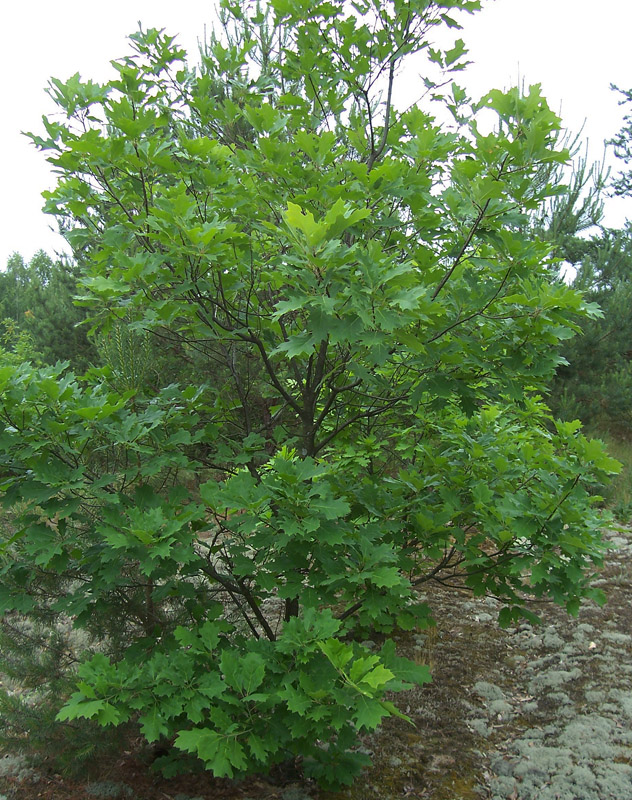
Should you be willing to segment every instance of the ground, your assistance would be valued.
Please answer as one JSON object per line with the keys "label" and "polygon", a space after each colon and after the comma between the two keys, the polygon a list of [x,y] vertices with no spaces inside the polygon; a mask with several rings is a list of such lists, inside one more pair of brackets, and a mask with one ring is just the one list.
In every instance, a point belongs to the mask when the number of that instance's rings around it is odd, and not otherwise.
{"label": "ground", "polygon": [[135,748],[103,766],[100,774],[81,781],[30,770],[25,761],[10,755],[0,759],[0,800],[86,800],[115,797],[137,800],[395,800],[632,800],[632,531],[625,528],[607,534],[611,545],[599,583],[610,598],[603,608],[587,603],[576,619],[569,618],[563,610],[548,604],[537,607],[544,624],[535,628],[527,624],[501,631],[496,621],[499,605],[490,598],[476,599],[436,586],[426,594],[438,624],[427,633],[402,635],[397,642],[401,653],[432,665],[433,683],[397,698],[416,726],[392,718],[363,742],[375,763],[350,790],[334,794],[318,791],[315,786],[288,772],[241,783],[214,779],[205,775],[166,780],[157,778]]}

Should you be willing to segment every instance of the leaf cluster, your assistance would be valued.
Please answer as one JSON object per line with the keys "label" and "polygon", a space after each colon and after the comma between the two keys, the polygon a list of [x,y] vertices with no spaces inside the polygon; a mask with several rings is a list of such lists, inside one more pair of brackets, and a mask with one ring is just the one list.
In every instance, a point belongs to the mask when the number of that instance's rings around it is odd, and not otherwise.
{"label": "leaf cluster", "polygon": [[94,348],[87,335],[87,327],[80,324],[85,321],[85,311],[75,306],[73,300],[77,287],[77,267],[63,260],[54,261],[42,251],[38,251],[27,265],[18,253],[11,256],[4,271],[0,275],[0,317],[3,321],[6,339],[4,359],[13,351],[18,363],[27,360],[51,364],[57,361],[70,360],[76,370],[84,369],[97,358]]}

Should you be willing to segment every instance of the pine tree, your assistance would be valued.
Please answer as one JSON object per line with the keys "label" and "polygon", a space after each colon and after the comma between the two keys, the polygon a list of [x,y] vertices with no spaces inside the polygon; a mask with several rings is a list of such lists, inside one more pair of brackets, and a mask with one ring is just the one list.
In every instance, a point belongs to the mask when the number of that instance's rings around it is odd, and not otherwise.
{"label": "pine tree", "polygon": [[[560,261],[562,269],[573,275],[572,285],[585,293],[586,300],[601,307],[601,316],[577,320],[579,334],[564,343],[560,352],[567,363],[559,367],[552,386],[551,405],[564,418],[578,418],[591,429],[629,438],[632,434],[632,318],[632,225],[628,222],[620,231],[602,227],[604,191],[609,184],[618,195],[632,194],[631,172],[622,172],[609,183],[609,175],[599,163],[589,167],[585,156],[576,159],[567,194],[553,199],[539,225]],[[624,127],[611,142],[618,157],[627,165],[631,160],[632,119],[626,116]],[[632,92],[622,92],[624,104],[632,101]]]}
{"label": "pine tree", "polygon": [[85,324],[87,311],[75,304],[74,298],[78,293],[78,271],[76,266],[64,259],[53,261],[44,251],[38,251],[27,265],[20,254],[13,254],[7,264],[6,272],[0,274],[0,318],[9,321],[4,323],[5,333],[10,329],[15,333],[30,336],[33,352],[44,363],[52,364],[58,361],[69,361],[76,370],[85,370],[96,358],[96,351],[88,336],[89,327]]}

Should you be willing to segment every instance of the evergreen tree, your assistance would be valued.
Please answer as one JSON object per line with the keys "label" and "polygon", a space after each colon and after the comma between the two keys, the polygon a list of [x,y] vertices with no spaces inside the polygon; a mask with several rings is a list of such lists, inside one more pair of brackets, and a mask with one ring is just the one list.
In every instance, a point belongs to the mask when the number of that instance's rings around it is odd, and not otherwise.
{"label": "evergreen tree", "polygon": [[[599,304],[601,315],[577,320],[580,333],[564,343],[560,353],[567,363],[560,366],[552,386],[551,403],[555,411],[566,418],[580,418],[588,427],[628,438],[632,435],[632,317],[632,225],[628,222],[620,231],[601,227],[603,204],[602,199],[608,176],[598,164],[589,169],[584,158],[577,161],[568,193],[552,201],[545,217],[541,222],[545,237],[550,241],[565,270],[569,265],[574,273],[573,286],[584,292],[587,302]],[[632,159],[632,118],[626,116],[624,126],[613,140],[617,156],[627,165]],[[624,171],[610,183],[619,196],[632,193],[631,173]],[[632,102],[632,92],[623,92],[622,104]]]}
{"label": "evergreen tree", "polygon": [[588,239],[570,240],[565,247],[574,247],[576,274],[572,285],[584,292],[587,302],[599,304],[601,316],[580,322],[580,333],[565,343],[561,352],[567,363],[559,367],[553,387],[553,406],[563,417],[580,418],[587,426],[627,437],[632,434],[632,309],[632,228],[629,223],[621,230],[603,229]]}
{"label": "evergreen tree", "polygon": [[28,307],[28,298],[24,294],[28,294],[29,280],[28,267],[20,254],[14,253],[8,260],[5,271],[0,272],[0,318],[12,319],[14,323],[19,324],[24,321],[24,314]]}
{"label": "evergreen tree", "polygon": [[[616,156],[629,168],[621,170],[613,182],[613,186],[615,193],[619,196],[628,196],[632,195],[632,171],[629,167],[632,162],[632,114],[628,113],[624,117],[623,125],[621,129],[613,138],[610,143],[614,146]],[[611,88],[621,94],[620,105],[625,106],[632,104],[632,89],[626,90],[621,89],[613,85]]]}
{"label": "evergreen tree", "polygon": [[52,364],[58,361],[70,361],[74,368],[80,370],[86,369],[96,358],[96,352],[87,335],[86,311],[75,304],[74,299],[78,291],[78,267],[65,259],[54,261],[43,251],[38,251],[27,265],[19,254],[13,254],[8,261],[6,270],[0,274],[0,320],[5,319],[4,328],[23,333],[31,338],[33,352],[45,363]]}

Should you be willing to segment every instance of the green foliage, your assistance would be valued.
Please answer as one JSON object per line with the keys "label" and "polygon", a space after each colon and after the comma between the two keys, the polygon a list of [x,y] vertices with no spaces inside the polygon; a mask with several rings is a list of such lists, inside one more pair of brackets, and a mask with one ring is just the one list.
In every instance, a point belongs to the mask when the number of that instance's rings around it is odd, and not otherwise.
{"label": "green foliage", "polygon": [[568,419],[579,418],[592,429],[604,431],[627,438],[632,431],[632,370],[630,341],[632,336],[629,311],[632,300],[632,230],[627,226],[621,231],[603,230],[587,240],[577,240],[575,245],[577,273],[573,285],[584,291],[587,302],[600,309],[599,313],[580,321],[581,334],[565,343],[560,351],[564,360],[559,369],[552,389],[552,404],[557,413]]}
{"label": "green foliage", "polygon": [[534,229],[553,246],[553,254],[567,264],[578,265],[586,251],[586,239],[581,237],[583,233],[594,231],[603,219],[603,196],[609,174],[603,163],[595,162],[589,166],[587,150],[582,154],[581,149],[582,143],[581,134],[558,133],[559,146],[567,148],[571,164],[560,164],[544,165],[539,180],[557,187],[555,193],[533,218]]}
{"label": "green foliage", "polygon": [[[610,142],[614,146],[616,156],[627,166],[632,162],[632,118],[629,113],[624,116],[624,122],[621,129]],[[632,190],[632,176],[629,169],[621,171],[614,182],[614,188],[617,194],[623,196],[629,196]],[[632,102],[632,90],[623,90],[615,86],[610,87],[619,92],[622,97],[619,102],[620,105],[627,106]]]}
{"label": "green foliage", "polygon": [[98,340],[97,345],[104,363],[110,368],[110,383],[120,392],[130,391],[137,392],[148,383],[151,369],[155,366],[152,362],[153,354],[149,334],[145,333],[139,333],[131,329],[129,319],[125,318],[115,322],[108,333]]}
{"label": "green foliage", "polygon": [[[628,439],[632,430],[632,372],[630,343],[632,332],[629,310],[632,299],[632,230],[628,222],[621,230],[595,229],[601,219],[601,196],[607,176],[596,164],[588,171],[585,159],[580,159],[573,174],[569,193],[553,204],[543,226],[557,256],[576,271],[572,286],[585,292],[587,302],[601,309],[600,313],[578,320],[581,335],[564,343],[561,352],[563,359],[552,387],[552,408],[566,419],[580,418],[590,429]],[[624,126],[611,143],[615,145],[615,151],[625,164],[629,163],[630,120],[626,117]],[[629,174],[623,173],[611,183],[617,194],[627,194],[630,188]],[[629,93],[623,92],[622,104],[630,101]],[[586,235],[592,229],[592,235]]]}
{"label": "green foliage", "polygon": [[27,331],[19,330],[13,319],[9,318],[5,318],[0,323],[0,364],[20,364],[26,361],[38,364],[41,360],[40,354],[35,351],[34,347],[33,338]]}
{"label": "green foliage", "polygon": [[0,688],[0,745],[4,752],[23,752],[27,742],[29,759],[51,771],[72,775],[85,774],[96,768],[108,754],[113,755],[121,749],[129,732],[121,728],[116,735],[104,740],[102,728],[93,720],[58,721],[59,699],[69,695],[75,682],[74,663],[77,652],[86,649],[87,643],[75,634],[69,625],[36,612],[28,619],[16,614],[6,616],[0,623],[0,669],[2,673],[2,684]]}
{"label": "green foliage", "polygon": [[[1,608],[28,614],[41,607],[66,616],[103,646],[79,666],[77,689],[58,714],[60,720],[90,719],[106,727],[136,722],[147,740],[173,742],[174,752],[160,763],[172,774],[187,753],[217,776],[240,776],[294,757],[326,788],[348,783],[368,760],[356,747],[359,735],[400,712],[388,695],[429,681],[428,669],[396,656],[389,632],[429,625],[429,608],[417,601],[416,586],[435,579],[503,598],[502,624],[532,616],[527,597],[551,597],[574,614],[582,597],[601,599],[589,581],[602,549],[592,490],[619,466],[571,423],[554,424],[540,397],[560,360],[556,347],[578,327],[570,318],[591,313],[577,291],[550,283],[549,246],[526,233],[528,216],[557,189],[535,177],[568,154],[555,148],[558,121],[536,88],[491,93],[475,104],[457,86],[447,102],[455,117],[455,129],[442,129],[423,108],[395,111],[392,87],[404,57],[427,49],[430,60],[450,72],[462,67],[462,43],[442,54],[427,48],[426,31],[436,23],[457,24],[449,14],[478,8],[476,1],[361,3],[348,15],[345,4],[276,0],[266,9],[224,4],[225,39],[211,38],[199,70],[188,70],[170,38],[155,29],[133,35],[134,54],[113,64],[118,75],[106,85],[53,79],[50,91],[66,118],[44,119],[45,136],[34,138],[62,177],[47,200],[81,259],[81,300],[104,339],[109,364],[78,379],[61,364],[40,369],[15,364],[0,368],[1,408],[6,427],[0,436],[0,484],[15,524],[3,544]],[[169,370],[151,369],[146,354],[173,346]],[[384,632],[387,643],[375,654],[360,643],[368,630]],[[483,135],[476,124],[482,109],[497,114],[498,129]]]}
{"label": "green foliage", "polygon": [[85,320],[86,312],[74,305],[73,298],[77,291],[77,268],[63,261],[54,262],[42,251],[38,251],[27,266],[19,254],[14,254],[8,261],[6,270],[0,274],[0,318],[4,318],[6,332],[30,343],[30,352],[19,352],[23,345],[15,349],[16,357],[53,363],[59,360],[69,360],[76,369],[85,369],[95,358],[96,354],[87,337],[87,327],[79,324]]}

